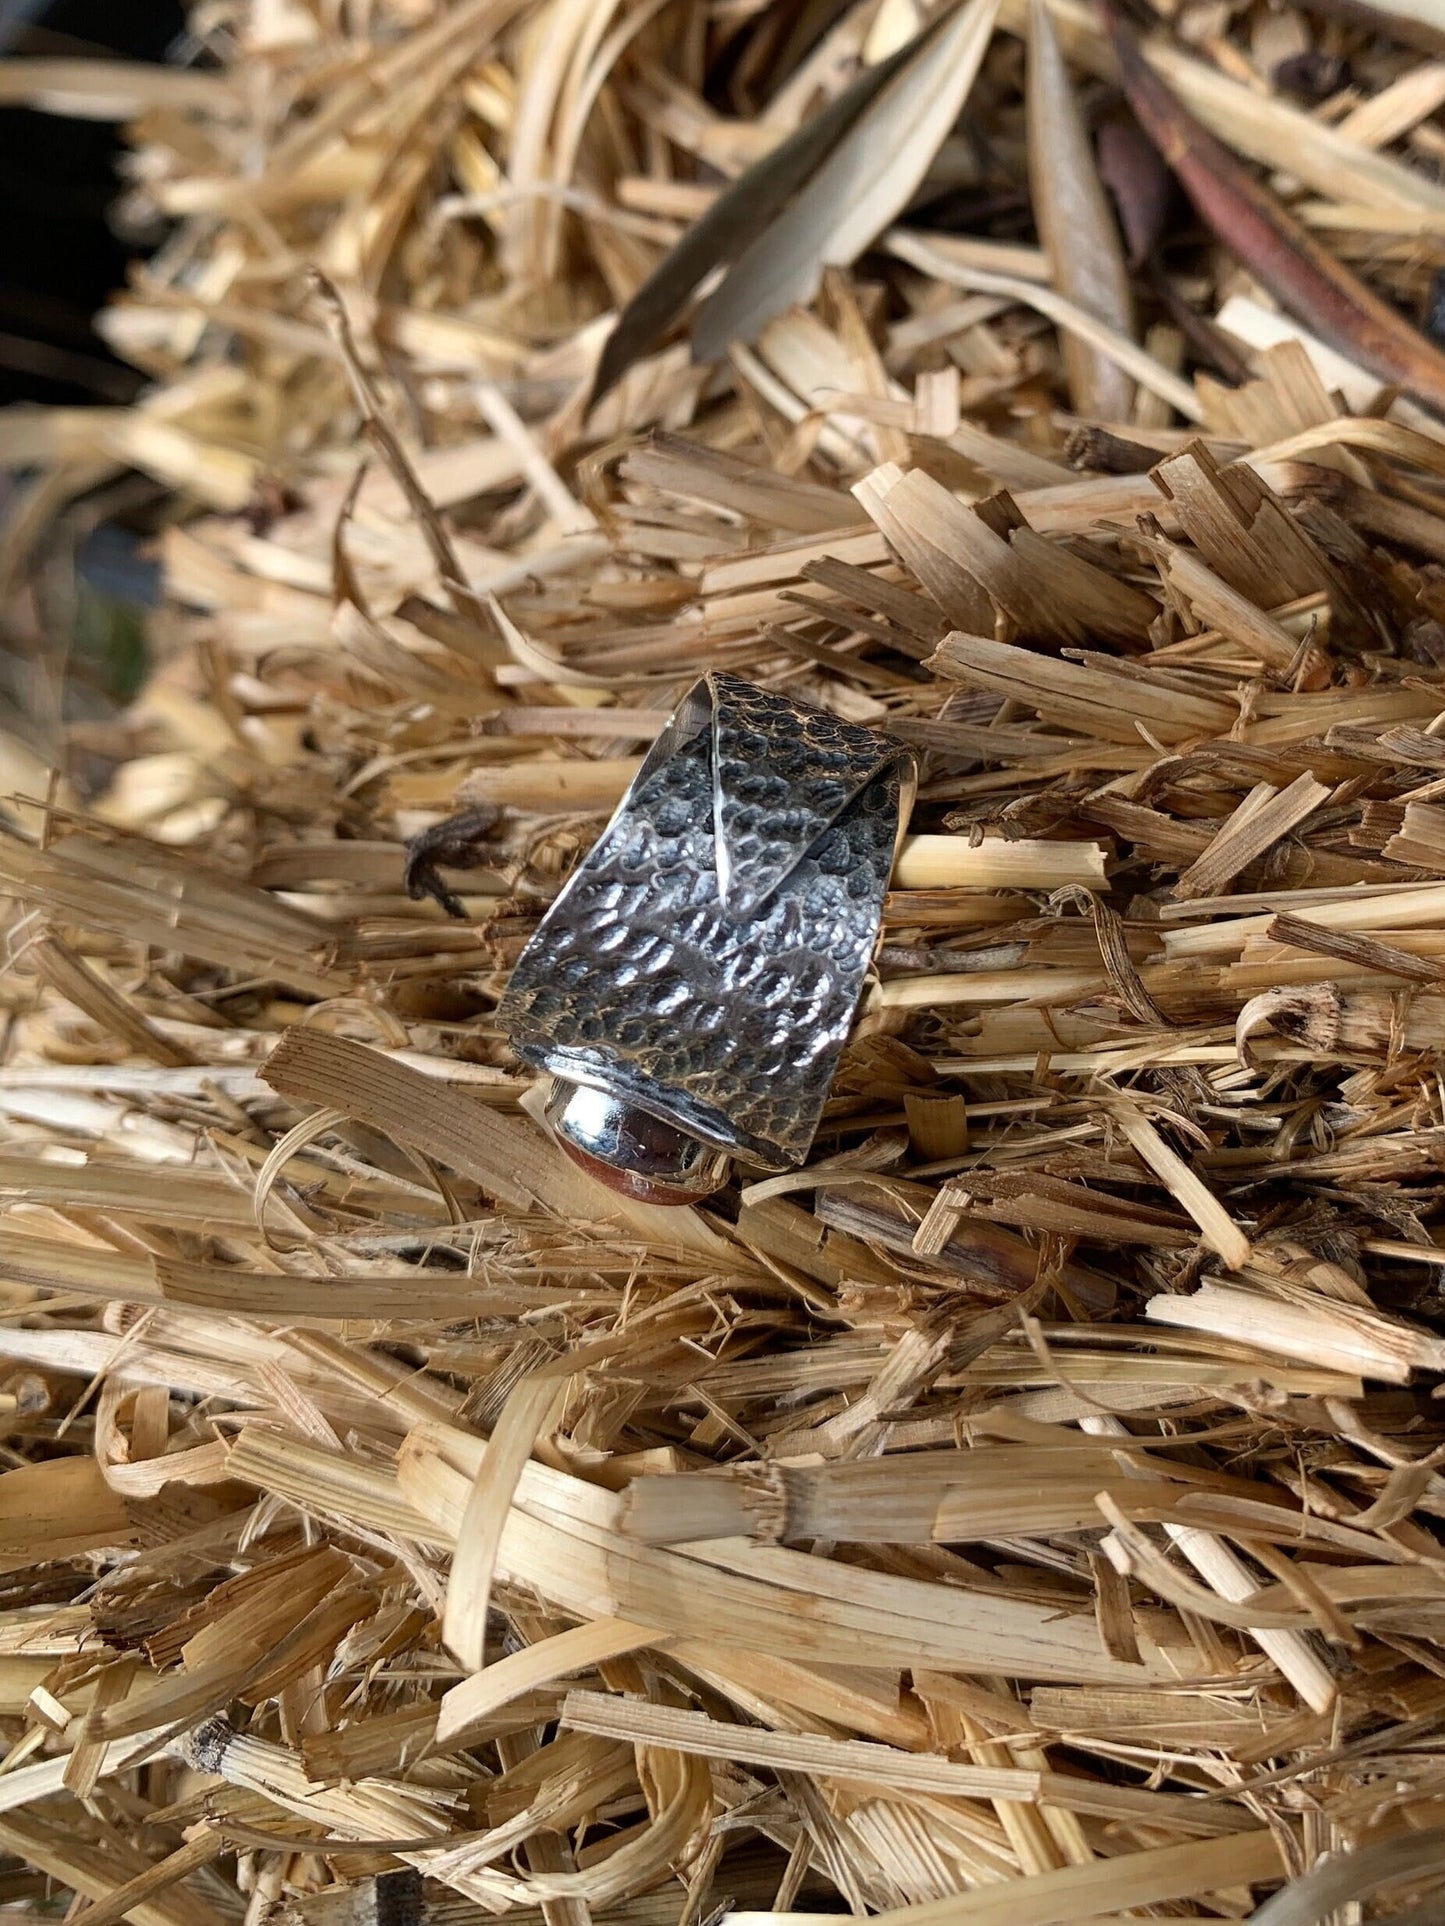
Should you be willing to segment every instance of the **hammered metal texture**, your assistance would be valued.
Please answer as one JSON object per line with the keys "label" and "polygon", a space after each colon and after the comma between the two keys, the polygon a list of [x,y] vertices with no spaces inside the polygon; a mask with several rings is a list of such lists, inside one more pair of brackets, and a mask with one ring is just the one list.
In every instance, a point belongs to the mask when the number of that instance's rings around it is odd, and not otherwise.
{"label": "hammered metal texture", "polygon": [[[708,679],[713,712],[690,738],[644,770],[604,833],[547,914],[517,965],[497,1016],[520,1056],[540,1069],[614,1091],[706,1138],[774,1168],[803,1160],[809,1150],[871,959],[894,854],[906,752],[879,735],[720,675]],[[749,909],[739,915],[724,903],[718,875],[716,825],[720,820]]]}
{"label": "hammered metal texture", "polygon": [[714,812],[719,839],[718,866],[724,904],[736,916],[754,915],[792,871],[799,860],[881,769],[898,760],[899,750],[879,734],[724,674],[713,677]]}

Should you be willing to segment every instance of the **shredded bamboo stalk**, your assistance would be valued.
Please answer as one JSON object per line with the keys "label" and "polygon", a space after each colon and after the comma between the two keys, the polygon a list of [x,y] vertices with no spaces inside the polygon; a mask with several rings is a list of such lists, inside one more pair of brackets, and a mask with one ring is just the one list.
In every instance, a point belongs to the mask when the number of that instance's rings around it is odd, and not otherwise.
{"label": "shredded bamboo stalk", "polygon": [[[1004,1890],[986,1888],[966,1895],[893,1909],[878,1915],[889,1926],[940,1926],[944,1920],[964,1920],[971,1926],[1059,1926],[1097,1916],[1097,1905],[1132,1907],[1199,1895],[1219,1888],[1269,1877],[1278,1865],[1278,1850],[1268,1833],[1252,1831],[1205,1843],[1150,1849],[1082,1867],[1071,1866],[1010,1883]],[[727,1916],[730,1926],[796,1926],[806,1915],[738,1911]]]}
{"label": "shredded bamboo stalk", "polygon": [[434,1743],[437,1750],[459,1749],[482,1735],[494,1714],[520,1695],[568,1675],[661,1642],[655,1630],[617,1620],[599,1620],[578,1625],[508,1655],[484,1672],[478,1671],[448,1691],[437,1718]]}
{"label": "shredded bamboo stalk", "polygon": [[1390,1382],[1407,1383],[1414,1368],[1435,1369],[1444,1353],[1440,1341],[1353,1306],[1284,1303],[1217,1284],[1206,1284],[1189,1299],[1151,1299],[1147,1315],[1159,1321],[1231,1336],[1247,1333],[1249,1341],[1284,1355],[1334,1363]]}
{"label": "shredded bamboo stalk", "polygon": [[1329,788],[1305,772],[1286,788],[1278,791],[1266,783],[1251,791],[1208,846],[1181,877],[1176,887],[1176,895],[1217,895],[1224,885],[1308,818],[1330,794]]}
{"label": "shredded bamboo stalk", "polygon": [[564,1701],[561,1718],[565,1728],[642,1743],[664,1744],[709,1756],[833,1777],[859,1777],[865,1782],[945,1795],[1031,1798],[1041,1790],[1038,1778],[1027,1770],[957,1765],[936,1756],[878,1752],[865,1742],[832,1740],[805,1734],[761,1733],[746,1727],[720,1725],[701,1714],[575,1690]]}
{"label": "shredded bamboo stalk", "polygon": [[[1263,1627],[1250,1629],[1250,1634],[1315,1712],[1328,1713],[1338,1698],[1335,1680],[1314,1649],[1298,1632]],[[1242,1603],[1258,1589],[1242,1561],[1218,1536],[1194,1527],[1165,1522],[1166,1535],[1210,1587],[1232,1603]],[[1095,1436],[1129,1436],[1121,1421],[1104,1415],[1082,1419],[1081,1428]],[[1114,1546],[1106,1540],[1106,1549],[1113,1558]],[[1131,1515],[1138,1516],[1131,1502]]]}
{"label": "shredded bamboo stalk", "polygon": [[1231,1270],[1240,1270],[1249,1260],[1251,1248],[1248,1238],[1235,1226],[1201,1180],[1165,1142],[1153,1124],[1134,1106],[1126,1102],[1113,1111],[1120,1128],[1148,1167],[1155,1173],[1199,1226],[1207,1242]]}

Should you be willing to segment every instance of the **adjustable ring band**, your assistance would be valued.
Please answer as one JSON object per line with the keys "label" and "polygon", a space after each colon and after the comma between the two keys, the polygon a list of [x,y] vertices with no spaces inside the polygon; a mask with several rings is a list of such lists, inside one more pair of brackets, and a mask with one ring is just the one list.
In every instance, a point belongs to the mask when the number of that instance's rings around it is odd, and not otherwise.
{"label": "adjustable ring band", "polygon": [[615,1187],[652,1201],[689,1202],[724,1182],[730,1155],[774,1171],[800,1163],[808,1154],[877,942],[884,897],[916,784],[912,752],[885,735],[717,671],[690,690],[647,757],[607,828],[552,905],[518,962],[497,1015],[519,1057],[556,1078],[547,1119],[568,1152]]}

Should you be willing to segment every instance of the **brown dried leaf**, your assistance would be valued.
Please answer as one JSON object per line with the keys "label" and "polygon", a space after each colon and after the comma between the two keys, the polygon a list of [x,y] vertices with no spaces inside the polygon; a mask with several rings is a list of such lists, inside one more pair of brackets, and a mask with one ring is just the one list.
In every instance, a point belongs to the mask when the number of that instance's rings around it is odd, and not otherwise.
{"label": "brown dried leaf", "polygon": [[1158,152],[1130,113],[1122,108],[1103,119],[1096,134],[1096,163],[1099,176],[1113,197],[1127,245],[1128,265],[1136,271],[1144,266],[1163,237],[1173,187],[1171,177]]}
{"label": "brown dried leaf", "polygon": [[1100,13],[1109,26],[1126,96],[1142,126],[1176,173],[1202,219],[1283,306],[1331,346],[1385,380],[1398,384],[1424,403],[1445,414],[1445,355],[1316,240],[1262,183],[1256,181],[1183,104],[1146,61],[1132,34],[1116,20],[1110,0],[1100,0]]}

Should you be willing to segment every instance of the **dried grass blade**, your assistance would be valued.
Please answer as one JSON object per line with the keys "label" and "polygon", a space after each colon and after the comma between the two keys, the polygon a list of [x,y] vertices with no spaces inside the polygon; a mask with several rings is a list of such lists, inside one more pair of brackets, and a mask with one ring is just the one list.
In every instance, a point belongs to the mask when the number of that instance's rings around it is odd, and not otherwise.
{"label": "dried grass blade", "polygon": [[37,1813],[9,1813],[0,1823],[0,1845],[24,1864],[34,1866],[101,1907],[118,1891],[127,1886],[143,1888],[126,1915],[139,1926],[223,1926],[225,1915],[198,1894],[153,1880],[155,1867],[143,1854],[113,1831],[101,1843],[85,1838],[74,1828]]}
{"label": "dried grass blade", "polygon": [[1260,785],[1238,805],[1205,850],[1180,877],[1173,891],[1177,898],[1206,897],[1218,894],[1236,875],[1306,821],[1332,793],[1327,785],[1317,782],[1307,769],[1288,787],[1278,792],[1269,784]]}
{"label": "dried grass blade", "polygon": [[453,1655],[473,1674],[483,1671],[488,1602],[503,1530],[523,1471],[565,1388],[555,1370],[544,1369],[516,1385],[507,1401],[468,1496],[448,1583],[442,1635]]}
{"label": "dried grass blade", "polygon": [[[0,1263],[7,1279],[84,1298],[147,1305],[173,1304],[234,1317],[250,1317],[303,1326],[372,1318],[461,1316],[537,1308],[566,1294],[535,1285],[504,1285],[495,1292],[454,1272],[422,1269],[335,1279],[253,1271],[239,1267],[128,1254],[118,1250],[11,1231],[7,1223],[0,1226]],[[102,1167],[118,1196],[131,1189],[138,1218],[234,1230],[238,1227],[225,1214],[201,1208],[180,1211],[166,1202],[177,1173],[143,1165]],[[79,1190],[77,1170],[55,1186],[55,1201],[114,1214],[124,1206]],[[152,1185],[153,1201],[147,1201],[143,1184]]]}
{"label": "dried grass blade", "polygon": [[[1264,100],[1254,86],[1225,72],[1221,66],[1186,52],[1174,38],[1151,35],[1142,47],[1151,66],[1221,142],[1267,168],[1290,173],[1330,202],[1362,202],[1389,212],[1408,210],[1436,215],[1445,210],[1445,191],[1422,171],[1398,159],[1348,142],[1325,118],[1293,106],[1277,93]],[[1051,0],[1056,25],[1067,57],[1110,83],[1117,81],[1117,67],[1094,0]],[[1000,25],[1022,37],[1026,26],[1027,0],[1005,0]]]}
{"label": "dried grass blade", "polygon": [[976,844],[961,836],[918,834],[905,838],[894,869],[893,886],[901,891],[970,888],[1007,889],[1046,889],[1078,884],[1088,887],[1103,887],[1106,875],[1104,850],[1099,843],[990,838]]}
{"label": "dried grass blade", "polygon": [[[1409,982],[1438,986],[1445,978],[1445,966],[1429,957],[1416,956],[1398,947],[1345,931],[1333,931],[1285,913],[1275,916],[1264,931],[1267,939],[1334,960],[1358,965],[1373,972],[1399,976]],[[1243,1026],[1246,1014],[1242,1010],[1239,1023]]]}
{"label": "dried grass blade", "polygon": [[244,111],[244,94],[230,74],[179,68],[164,64],[106,59],[27,57],[0,61],[0,105],[26,105],[36,110],[94,120],[129,120],[156,110],[210,113],[226,118]]}
{"label": "dried grass blade", "polygon": [[[1315,1926],[1326,1918],[1354,1910],[1385,1887],[1399,1883],[1434,1883],[1445,1870],[1445,1828],[1434,1827],[1357,1848],[1343,1857],[1331,1856],[1291,1883],[1254,1914],[1255,1926]],[[1439,1906],[1438,1889],[1434,1900],[1427,1900],[1423,1907],[1398,1916],[1400,1926],[1425,1926]]]}
{"label": "dried grass blade", "polygon": [[526,1692],[641,1649],[668,1643],[665,1636],[652,1629],[623,1620],[608,1618],[586,1622],[510,1653],[486,1669],[472,1674],[445,1693],[436,1722],[434,1750],[440,1753],[470,1746],[483,1734],[488,1721],[501,1709]]}
{"label": "dried grass blade", "polygon": [[1445,413],[1445,355],[1314,238],[1263,185],[1256,181],[1184,105],[1146,61],[1133,36],[1113,16],[1110,0],[1101,0],[1100,10],[1109,26],[1126,96],[1139,121],[1174,170],[1202,219],[1281,304],[1330,345],[1384,380],[1397,383],[1436,412]]}
{"label": "dried grass blade", "polygon": [[1411,129],[1434,114],[1445,102],[1445,63],[1437,61],[1406,70],[1396,80],[1352,110],[1340,124],[1341,134],[1371,148],[1385,147],[1407,135]]}
{"label": "dried grass blade", "polygon": [[1188,420],[1202,422],[1205,413],[1192,385],[1161,364],[1152,354],[1090,311],[1051,288],[1038,286],[1017,277],[955,261],[920,235],[895,227],[886,235],[887,250],[924,273],[972,292],[998,295],[1034,308],[1072,336],[1094,347],[1134,378],[1138,385],[1167,402]]}
{"label": "dried grass blade", "polygon": [[83,1921],[89,1926],[117,1926],[122,1919],[139,1915],[139,1908],[153,1896],[176,1884],[231,1849],[223,1831],[217,1829],[200,1832],[175,1850],[114,1888],[111,1892],[73,1915],[76,1925]]}
{"label": "dried grass blade", "polygon": [[187,1067],[196,1061],[191,1053],[162,1034],[62,939],[52,934],[36,943],[33,953],[38,970],[48,983],[105,1030],[122,1039],[133,1052],[167,1067]]}
{"label": "dried grass blade", "polygon": [[1318,1298],[1308,1304],[1286,1302],[1260,1293],[1208,1281],[1188,1297],[1156,1296],[1146,1305],[1147,1318],[1178,1327],[1211,1332],[1284,1356],[1333,1367],[1396,1384],[1408,1383],[1414,1369],[1439,1370],[1445,1367],[1445,1342],[1381,1312]]}
{"label": "dried grass blade", "polygon": [[[1036,220],[1057,290],[1125,336],[1135,333],[1131,286],[1117,227],[1106,200],[1046,0],[1030,0],[1027,111],[1030,181]],[[1075,411],[1084,416],[1122,422],[1131,418],[1135,387],[1116,362],[1076,336],[1065,333],[1061,345]]]}
{"label": "dried grass blade", "polygon": [[[1331,1709],[1338,1694],[1334,1678],[1306,1637],[1292,1630],[1251,1626],[1246,1629],[1313,1710],[1322,1714]],[[1257,1588],[1255,1580],[1233,1550],[1216,1535],[1197,1527],[1170,1523],[1165,1524],[1166,1535],[1210,1587],[1225,1599],[1237,1605],[1253,1595]],[[1101,1416],[1084,1418],[1081,1428],[1093,1435],[1127,1437],[1126,1427],[1117,1419]],[[1131,1497],[1130,1515],[1138,1516]]]}
{"label": "dried grass blade", "polygon": [[59,1558],[85,1553],[101,1546],[130,1544],[133,1539],[133,1525],[125,1502],[108,1486],[100,1466],[93,1458],[70,1456],[9,1469],[0,1480],[0,1569],[17,1569],[44,1557]]}
{"label": "dried grass blade", "polygon": [[720,358],[732,341],[750,342],[768,320],[793,304],[808,301],[817,290],[825,266],[850,264],[896,218],[918,187],[941,144],[962,111],[993,32],[1000,0],[971,0],[926,43],[917,47],[883,91],[864,108],[789,208],[752,242],[699,312],[694,331],[694,356],[705,361]]}
{"label": "dried grass blade", "polygon": [[738,1263],[738,1251],[695,1208],[651,1206],[613,1193],[572,1164],[542,1132],[476,1102],[465,1093],[377,1051],[316,1029],[297,1026],[287,1032],[265,1064],[265,1079],[290,1101],[328,1106],[406,1142],[469,1177],[506,1208],[526,1212],[539,1205],[563,1221],[593,1227],[623,1226],[628,1234],[659,1251],[685,1252],[713,1266]]}
{"label": "dried grass blade", "polygon": [[1137,1577],[1169,1602],[1215,1623],[1250,1632],[1269,1630],[1302,1632],[1310,1627],[1310,1618],[1290,1603],[1267,1607],[1256,1601],[1256,1588],[1251,1586],[1245,1603],[1238,1603],[1215,1587],[1200,1585],[1175,1568],[1110,1493],[1098,1494],[1098,1509],[1112,1527],[1103,1547],[1121,1572]]}
{"label": "dried grass blade", "polygon": [[1395,0],[1389,5],[1380,4],[1380,0],[1311,0],[1315,9],[1353,24],[1362,24],[1380,33],[1430,52],[1445,52],[1445,29],[1436,0]]}
{"label": "dried grass blade", "polygon": [[938,674],[990,690],[1028,706],[1054,724],[1123,743],[1140,742],[1140,725],[1165,742],[1174,743],[1195,734],[1212,735],[1227,732],[1232,717],[1218,700],[1155,686],[1136,670],[1134,675],[1053,658],[983,636],[954,632],[946,636],[926,665]]}

